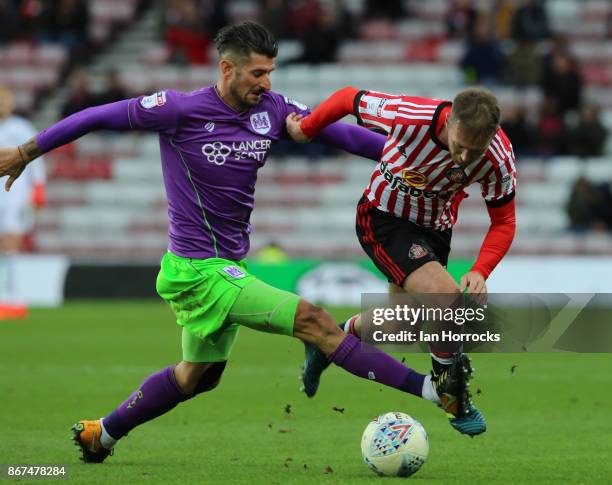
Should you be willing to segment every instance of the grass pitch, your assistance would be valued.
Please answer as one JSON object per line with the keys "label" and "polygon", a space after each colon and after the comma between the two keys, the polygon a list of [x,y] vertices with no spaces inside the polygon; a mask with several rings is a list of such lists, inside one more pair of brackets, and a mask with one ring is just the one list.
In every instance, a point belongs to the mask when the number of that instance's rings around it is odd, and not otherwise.
{"label": "grass pitch", "polygon": [[[359,446],[361,434],[371,417],[389,411],[405,411],[421,421],[429,434],[431,447],[428,461],[412,479],[420,483],[609,483],[612,478],[612,354],[504,354],[472,356],[477,371],[472,390],[482,389],[475,401],[487,418],[490,431],[473,439],[460,435],[449,426],[443,414],[429,403],[347,374],[333,367],[326,374],[318,396],[310,400],[298,391],[302,346],[297,340],[243,329],[223,379],[218,389],[182,404],[168,414],[130,432],[103,465],[81,465],[68,428],[78,419],[100,417],[113,410],[147,375],[180,359],[179,334],[170,311],[164,303],[142,302],[71,303],[60,309],[32,311],[29,320],[13,322],[0,321],[0,464],[64,464],[69,466],[69,483],[291,484],[296,483],[387,483],[406,479],[377,478],[362,462]],[[405,354],[406,363],[425,373],[430,368],[427,355]],[[349,311],[336,310],[338,319],[350,315]]]}

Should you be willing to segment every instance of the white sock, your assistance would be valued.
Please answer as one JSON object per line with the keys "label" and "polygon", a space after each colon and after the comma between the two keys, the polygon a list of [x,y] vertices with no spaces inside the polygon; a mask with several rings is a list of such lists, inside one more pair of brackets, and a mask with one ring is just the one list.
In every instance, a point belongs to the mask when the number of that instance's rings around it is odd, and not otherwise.
{"label": "white sock", "polygon": [[117,441],[117,440],[112,437],[106,430],[104,426],[103,419],[103,418],[100,419],[101,427],[101,433],[100,442],[103,447],[109,450],[113,448]]}
{"label": "white sock", "polygon": [[360,316],[360,314],[356,314],[348,319],[347,320],[344,324],[343,329],[345,333],[349,334],[350,332],[350,322],[354,320]]}
{"label": "white sock", "polygon": [[432,381],[431,375],[427,375],[424,380],[422,390],[422,397],[425,399],[435,403],[440,403],[440,400]]}
{"label": "white sock", "polygon": [[435,354],[431,353],[430,354],[430,355],[434,360],[443,365],[450,365],[454,362],[453,357],[449,357],[447,358],[436,356]]}

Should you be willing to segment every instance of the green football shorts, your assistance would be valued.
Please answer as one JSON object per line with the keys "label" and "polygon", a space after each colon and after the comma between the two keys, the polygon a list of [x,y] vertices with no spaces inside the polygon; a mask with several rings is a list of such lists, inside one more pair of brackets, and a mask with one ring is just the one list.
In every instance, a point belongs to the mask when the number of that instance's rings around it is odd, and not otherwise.
{"label": "green football shorts", "polygon": [[167,252],[162,259],[156,285],[158,294],[169,303],[176,316],[178,325],[182,327],[182,342],[183,360],[190,362],[217,362],[227,360],[233,348],[240,325],[267,332],[292,336],[295,315],[300,298],[295,294],[272,287],[248,273],[245,260],[236,262],[220,258],[196,259],[186,258]]}

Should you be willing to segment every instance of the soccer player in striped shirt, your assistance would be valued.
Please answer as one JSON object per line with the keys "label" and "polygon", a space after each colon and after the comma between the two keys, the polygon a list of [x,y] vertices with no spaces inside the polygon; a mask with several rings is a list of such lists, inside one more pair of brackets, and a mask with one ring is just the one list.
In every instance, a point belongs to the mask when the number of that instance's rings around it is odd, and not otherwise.
{"label": "soccer player in striped shirt", "polygon": [[[357,235],[362,246],[381,272],[389,279],[391,292],[458,294],[467,291],[479,298],[486,294],[486,280],[510,247],[515,231],[515,197],[516,174],[511,143],[499,125],[500,111],[496,98],[486,90],[473,88],[460,92],[452,102],[418,97],[392,95],[346,87],[336,92],[306,118],[293,114],[287,118],[288,131],[295,141],[306,142],[328,124],[352,113],[362,126],[388,134],[381,158],[357,207]],[[466,196],[464,187],[478,182],[490,216],[491,224],[475,263],[458,285],[446,270],[451,240],[451,229],[456,221],[459,204]],[[328,362],[321,353],[307,345],[304,375],[304,390],[310,397],[316,393],[320,376]],[[451,422],[459,431],[474,435],[487,429],[484,419],[471,402],[464,418],[451,417]],[[453,354],[432,351],[433,379],[443,374],[452,362],[460,358],[471,375],[469,359],[458,350]],[[360,316],[355,316],[346,323],[345,332],[360,335]]]}

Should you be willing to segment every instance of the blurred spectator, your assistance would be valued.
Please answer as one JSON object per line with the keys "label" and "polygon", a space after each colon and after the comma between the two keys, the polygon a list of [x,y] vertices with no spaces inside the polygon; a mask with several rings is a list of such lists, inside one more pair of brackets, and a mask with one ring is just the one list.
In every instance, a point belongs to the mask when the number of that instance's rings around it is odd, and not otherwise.
{"label": "blurred spectator", "polygon": [[287,262],[290,259],[288,253],[284,250],[280,244],[275,241],[271,241],[257,251],[255,255],[254,260],[261,263],[275,264]]}
{"label": "blurred spectator", "polygon": [[544,57],[543,61],[544,69],[546,70],[550,70],[552,65],[552,61],[553,57],[557,54],[562,54],[567,56],[572,57],[568,38],[562,35],[553,35],[549,40],[548,51]]}
{"label": "blurred spectator", "polygon": [[574,184],[566,208],[570,223],[570,229],[574,231],[581,232],[589,230],[600,231],[610,231],[612,228],[612,196],[610,192],[610,188],[608,184],[594,184],[583,177],[579,177]]}
{"label": "blurred spectator", "polygon": [[559,112],[558,105],[555,98],[548,97],[544,99],[540,108],[540,113],[537,128],[537,138],[536,151],[538,155],[545,157],[558,155],[564,153],[566,132],[564,118]]}
{"label": "blurred spectator", "polygon": [[[9,192],[0,189],[0,318],[20,318],[25,316],[27,309],[18,299],[16,294],[14,268],[16,255],[25,249],[27,236],[31,234],[34,227],[33,210],[40,209],[46,204],[45,185],[46,177],[45,172],[44,159],[40,158],[28,164],[23,173],[15,182]],[[36,135],[37,131],[29,121],[13,114],[13,97],[10,89],[0,86],[0,146],[16,146],[24,143]]]}
{"label": "blurred spectator", "polygon": [[0,45],[6,44],[10,42],[18,31],[19,24],[18,7],[16,0],[0,0]]}
{"label": "blurred spectator", "polygon": [[454,0],[448,10],[446,21],[448,34],[450,37],[461,38],[468,38],[472,37],[477,17],[477,12],[473,5],[471,0]]}
{"label": "blurred spectator", "polygon": [[98,105],[106,104],[129,98],[130,94],[123,86],[116,71],[112,70],[107,73],[105,79],[105,89],[95,97],[95,104]]}
{"label": "blurred spectator", "polygon": [[505,109],[502,124],[503,129],[512,143],[513,150],[517,158],[524,156],[528,156],[533,155],[534,151],[535,135],[535,129],[527,119],[527,109],[523,106],[512,106]]}
{"label": "blurred spectator", "polygon": [[505,83],[519,87],[531,86],[540,84],[542,77],[542,73],[541,58],[537,52],[535,44],[531,41],[523,39],[516,42],[507,56],[504,68],[503,78]]}
{"label": "blurred spectator", "polygon": [[166,42],[171,51],[173,61],[182,63],[187,62],[195,64],[205,64],[209,62],[209,57],[208,52],[211,41],[210,36],[203,31],[204,20],[198,7],[195,0],[168,0],[165,14],[166,32]]}
{"label": "blurred spectator", "polygon": [[91,92],[87,75],[81,71],[75,71],[70,78],[70,92],[68,97],[61,109],[61,117],[64,118],[74,113],[82,110],[96,104],[96,98]]}
{"label": "blurred spectator", "polygon": [[322,13],[322,7],[318,0],[305,0],[297,2],[290,2],[289,7],[289,20],[290,32],[297,37],[300,38],[313,28],[318,24]]}
{"label": "blurred spectator", "polygon": [[88,4],[85,0],[57,0],[59,1],[46,0],[43,7],[40,18],[41,26],[43,33],[38,36],[38,40],[42,42],[60,43],[64,45],[69,51],[74,52],[86,46],[89,41],[89,30],[90,16]]}
{"label": "blurred spectator", "polygon": [[559,50],[553,52],[548,63],[545,67],[542,82],[542,88],[545,95],[556,100],[560,113],[564,115],[567,111],[579,109],[582,93],[582,80],[577,63],[568,53]]}
{"label": "blurred spectator", "polygon": [[261,0],[260,5],[261,6],[259,20],[268,30],[270,30],[277,39],[287,38],[289,35],[287,28],[289,21],[289,12],[286,0]]}
{"label": "blurred spectator", "polygon": [[492,34],[488,16],[483,15],[478,20],[476,24],[473,38],[468,40],[466,51],[460,63],[462,69],[463,69],[466,81],[470,83],[476,83],[489,84],[496,83],[500,78],[504,64],[504,56],[499,44]]}
{"label": "blurred spectator", "polygon": [[526,39],[524,40],[535,41],[544,40],[550,36],[547,14],[542,0],[523,0],[521,5],[516,11],[512,23],[512,37],[517,40]]}
{"label": "blurred spectator", "polygon": [[227,10],[229,2],[225,0],[198,0],[198,12],[200,17],[203,21],[202,27],[210,39],[214,38],[219,30],[230,23],[230,18]]}
{"label": "blurred spectator", "polygon": [[493,11],[496,36],[499,40],[504,40],[512,36],[512,25],[516,7],[515,0],[495,0]]}
{"label": "blurred spectator", "polygon": [[407,16],[407,12],[404,7],[404,2],[401,0],[387,0],[383,1],[377,0],[366,0],[364,12],[364,20],[368,20],[384,18],[392,21],[396,21]]}
{"label": "blurred spectator", "polygon": [[334,62],[337,58],[338,49],[340,47],[342,34],[339,28],[338,18],[335,11],[330,8],[323,8],[317,22],[301,38],[303,46],[303,52],[296,62],[314,64]]}
{"label": "blurred spectator", "polygon": [[583,157],[595,156],[599,156],[603,155],[606,140],[608,133],[606,128],[601,121],[599,115],[599,110],[595,105],[587,104],[582,107],[579,120],[576,126],[570,131],[569,138],[569,153],[575,155]]}

